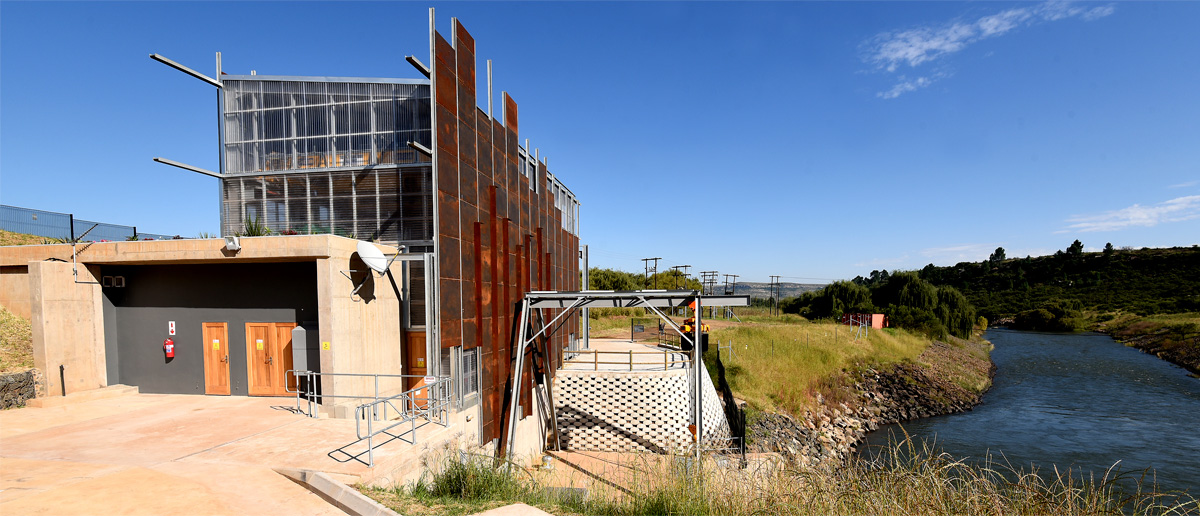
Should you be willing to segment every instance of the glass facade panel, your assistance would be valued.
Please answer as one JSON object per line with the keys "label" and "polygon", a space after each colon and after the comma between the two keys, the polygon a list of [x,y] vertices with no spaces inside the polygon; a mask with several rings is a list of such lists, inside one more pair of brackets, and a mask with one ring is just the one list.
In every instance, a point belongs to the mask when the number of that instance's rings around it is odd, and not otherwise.
{"label": "glass facade panel", "polygon": [[427,166],[372,170],[320,171],[301,173],[229,177],[224,180],[226,225],[225,234],[235,234],[244,230],[247,221],[256,221],[264,225],[274,234],[317,234],[330,233],[353,238],[391,243],[410,242],[427,242],[433,239],[433,209],[432,170]]}
{"label": "glass facade panel", "polygon": [[224,107],[226,174],[253,174],[261,172],[358,167],[371,165],[417,163],[425,159],[407,147],[407,141],[418,141],[428,146],[431,139],[429,86],[422,84],[368,84],[341,82],[304,82],[296,81],[227,79],[224,83],[225,100]]}

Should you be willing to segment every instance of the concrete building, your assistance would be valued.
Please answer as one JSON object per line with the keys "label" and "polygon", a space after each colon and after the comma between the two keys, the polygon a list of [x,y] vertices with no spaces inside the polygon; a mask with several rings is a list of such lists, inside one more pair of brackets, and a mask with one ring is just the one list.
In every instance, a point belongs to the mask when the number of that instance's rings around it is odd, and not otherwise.
{"label": "concrete building", "polygon": [[[283,397],[296,387],[288,372],[302,356],[309,370],[320,372],[323,411],[345,417],[358,396],[373,396],[371,380],[335,374],[398,374],[451,378],[454,416],[483,443],[495,442],[506,431],[505,389],[521,388],[527,401],[534,382],[528,369],[512,380],[510,343],[515,305],[526,291],[580,289],[579,201],[520,136],[517,103],[505,93],[500,96],[500,116],[492,116],[490,91],[477,92],[475,40],[456,19],[449,40],[434,30],[431,10],[429,67],[415,79],[394,79],[229,75],[204,78],[219,88],[221,169],[210,173],[220,180],[221,231],[228,236],[267,227],[274,236],[241,237],[235,246],[220,239],[121,242],[0,248],[0,303],[33,320],[37,366],[45,372],[50,396],[124,383],[149,392]],[[381,252],[400,255],[385,275],[372,275],[357,253],[356,240],[375,241]],[[583,337],[579,318],[572,318],[551,338],[551,370],[562,362],[561,352]],[[381,386],[386,394],[421,386],[420,379],[410,378]],[[175,358],[164,357],[164,339],[174,339]],[[517,408],[525,417],[535,413],[531,402]]]}

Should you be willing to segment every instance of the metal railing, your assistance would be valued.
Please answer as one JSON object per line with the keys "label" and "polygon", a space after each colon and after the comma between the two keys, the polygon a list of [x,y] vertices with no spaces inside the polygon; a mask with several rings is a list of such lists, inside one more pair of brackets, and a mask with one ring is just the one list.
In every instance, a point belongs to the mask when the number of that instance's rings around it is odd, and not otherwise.
{"label": "metal railing", "polygon": [[[294,380],[295,390],[288,388],[288,392],[296,394],[296,411],[311,417],[317,417],[316,410],[318,405],[328,399],[354,399],[360,401],[355,408],[354,414],[357,442],[367,441],[368,466],[374,467],[373,453],[375,448],[375,437],[405,424],[409,425],[408,429],[398,435],[388,433],[390,437],[415,444],[418,419],[425,421],[420,426],[430,423],[448,426],[451,400],[451,377],[436,377],[434,382],[421,385],[396,394],[380,396],[380,379],[402,381],[416,379],[426,380],[431,377],[415,375],[348,373],[325,373],[309,371],[287,370]],[[320,377],[371,378],[373,389],[371,394],[324,394],[320,392]],[[307,402],[307,411],[302,406],[302,402]],[[404,434],[412,434],[408,439],[403,438]],[[382,423],[377,429],[376,422]]]}
{"label": "metal railing", "polygon": [[31,209],[7,205],[0,205],[0,229],[13,232],[33,235],[56,240],[69,241],[79,238],[85,238],[90,241],[123,241],[131,238],[160,240],[177,238],[168,235],[140,233],[135,226],[128,226],[91,221],[75,218],[73,214]]}
{"label": "metal railing", "polygon": [[[431,384],[427,384],[390,397],[359,405],[355,410],[356,434],[359,440],[367,440],[368,450],[368,466],[373,467],[374,437],[406,423],[410,424],[409,429],[393,437],[416,445],[417,419],[424,419],[426,423],[435,423],[445,427],[449,425],[450,377],[442,377]],[[397,414],[395,419],[389,418],[389,410]],[[364,436],[362,421],[366,420],[366,432]],[[411,434],[410,440],[402,438],[403,434]],[[383,422],[380,428],[375,427],[375,421]]]}
{"label": "metal railing", "polygon": [[[602,364],[607,365],[628,365],[628,371],[634,371],[634,365],[643,366],[637,370],[666,370],[677,364],[690,364],[691,360],[686,354],[672,351],[633,351],[577,350],[573,352],[576,358],[582,355],[592,355],[592,360],[583,359],[571,361],[576,364],[592,364],[595,371],[599,370],[598,366]],[[662,355],[662,369],[654,367],[646,368],[648,366],[658,366],[658,360],[634,362],[634,355]],[[612,355],[625,356],[627,360],[615,361],[599,361],[600,355]],[[683,357],[683,359],[676,358]]]}

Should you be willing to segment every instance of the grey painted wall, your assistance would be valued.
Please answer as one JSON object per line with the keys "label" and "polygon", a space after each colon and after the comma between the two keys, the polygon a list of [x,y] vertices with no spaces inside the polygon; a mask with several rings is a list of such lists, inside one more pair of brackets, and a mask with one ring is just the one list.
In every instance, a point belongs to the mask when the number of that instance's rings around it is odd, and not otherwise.
{"label": "grey painted wall", "polygon": [[107,384],[112,385],[121,383],[119,380],[119,362],[120,357],[117,346],[118,340],[117,328],[116,309],[111,299],[107,296],[102,296],[104,339]]}
{"label": "grey painted wall", "polygon": [[[202,322],[227,322],[231,394],[247,395],[246,379],[245,323],[250,322],[300,322],[317,321],[316,262],[264,264],[103,266],[101,274],[125,276],[125,288],[104,288],[106,324],[112,317],[114,332],[106,325],[106,351],[115,347],[116,364],[109,358],[109,368],[116,368],[116,381],[110,376],[109,382],[138,386],[141,392],[204,394],[203,336]],[[168,338],[168,321],[176,321],[175,357],[167,360],[162,349],[163,340]]]}

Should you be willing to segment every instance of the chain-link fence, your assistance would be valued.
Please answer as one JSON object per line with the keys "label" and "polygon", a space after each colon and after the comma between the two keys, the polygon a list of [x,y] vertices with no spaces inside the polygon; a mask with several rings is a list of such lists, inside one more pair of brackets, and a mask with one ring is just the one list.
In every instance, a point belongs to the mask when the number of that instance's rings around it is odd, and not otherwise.
{"label": "chain-link fence", "polygon": [[136,227],[97,222],[75,218],[73,214],[69,214],[24,208],[0,204],[0,229],[7,231],[38,236],[60,240],[65,242],[80,239],[84,241],[121,241],[133,239],[144,240],[158,240],[179,238],[175,236],[138,232]]}

